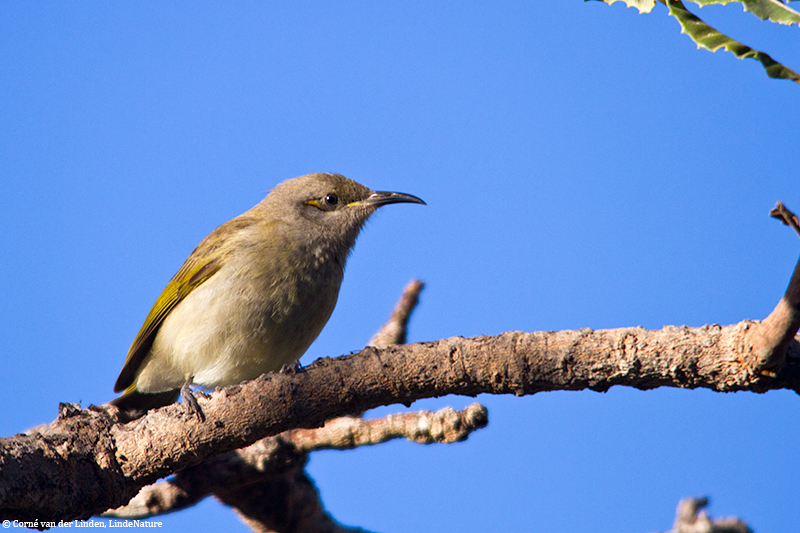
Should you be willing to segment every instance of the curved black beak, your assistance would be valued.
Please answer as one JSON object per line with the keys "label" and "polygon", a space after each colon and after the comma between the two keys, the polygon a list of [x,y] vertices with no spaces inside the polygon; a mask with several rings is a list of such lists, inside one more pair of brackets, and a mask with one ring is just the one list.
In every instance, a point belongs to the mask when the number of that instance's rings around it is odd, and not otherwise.
{"label": "curved black beak", "polygon": [[396,192],[380,191],[373,191],[366,199],[348,204],[351,205],[367,205],[377,207],[394,203],[416,203],[426,205],[426,203],[421,199],[415,196],[408,194]]}

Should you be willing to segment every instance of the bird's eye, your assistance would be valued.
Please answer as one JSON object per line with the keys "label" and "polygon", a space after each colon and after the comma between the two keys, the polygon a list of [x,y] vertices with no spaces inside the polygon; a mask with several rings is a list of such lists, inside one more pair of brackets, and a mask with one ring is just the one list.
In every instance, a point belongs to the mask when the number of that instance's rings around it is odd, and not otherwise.
{"label": "bird's eye", "polygon": [[324,198],[324,200],[327,205],[332,207],[337,205],[339,201],[338,195],[334,193],[328,193]]}

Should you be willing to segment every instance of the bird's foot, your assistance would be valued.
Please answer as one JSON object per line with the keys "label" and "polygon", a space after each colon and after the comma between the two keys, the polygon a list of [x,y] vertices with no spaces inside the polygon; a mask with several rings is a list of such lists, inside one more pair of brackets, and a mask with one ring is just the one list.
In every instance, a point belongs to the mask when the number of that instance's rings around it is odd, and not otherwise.
{"label": "bird's foot", "polygon": [[280,374],[286,374],[293,375],[299,372],[302,368],[298,360],[289,365],[283,365],[279,371]]}

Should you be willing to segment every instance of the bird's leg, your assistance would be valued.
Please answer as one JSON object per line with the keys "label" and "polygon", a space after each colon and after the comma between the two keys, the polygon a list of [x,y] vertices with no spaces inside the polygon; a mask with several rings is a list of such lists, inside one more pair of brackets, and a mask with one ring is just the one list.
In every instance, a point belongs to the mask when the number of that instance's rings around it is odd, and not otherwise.
{"label": "bird's leg", "polygon": [[200,421],[205,421],[205,417],[190,387],[193,382],[193,375],[181,386],[181,394],[182,400],[190,415],[196,415]]}

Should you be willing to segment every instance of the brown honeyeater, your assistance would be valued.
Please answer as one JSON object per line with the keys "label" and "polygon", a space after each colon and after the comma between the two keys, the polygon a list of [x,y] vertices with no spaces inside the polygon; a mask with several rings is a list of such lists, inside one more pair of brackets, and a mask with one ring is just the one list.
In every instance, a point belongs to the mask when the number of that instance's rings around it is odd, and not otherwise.
{"label": "brown honeyeater", "polygon": [[285,181],[274,188],[267,197],[250,210],[218,227],[197,246],[157,299],[131,347],[113,390],[125,393],[111,402],[122,410],[140,416],[144,411],[174,402],[182,390],[191,397],[190,384],[210,388],[236,384],[295,363],[317,337],[335,308],[347,258],[365,221],[379,206],[404,202],[425,204],[420,198],[402,193],[375,191],[337,174],[314,173]]}

